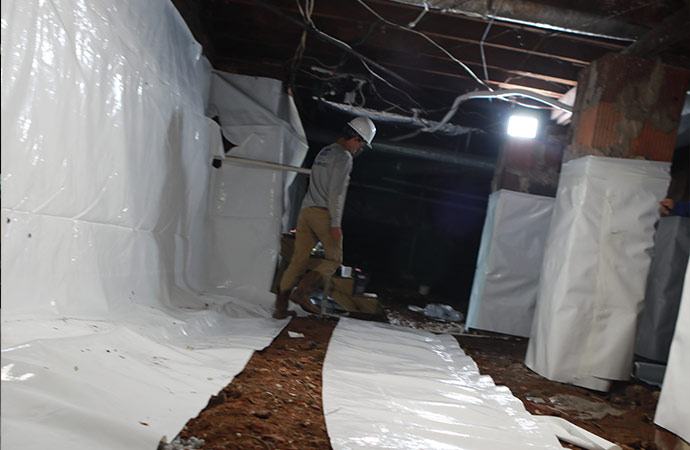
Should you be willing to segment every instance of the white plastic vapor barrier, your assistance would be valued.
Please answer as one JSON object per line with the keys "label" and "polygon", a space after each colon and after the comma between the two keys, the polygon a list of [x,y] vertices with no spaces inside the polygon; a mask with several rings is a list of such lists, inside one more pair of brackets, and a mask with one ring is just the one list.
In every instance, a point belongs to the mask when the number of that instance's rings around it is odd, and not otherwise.
{"label": "white plastic vapor barrier", "polygon": [[685,275],[685,280],[676,327],[671,347],[667,366],[654,420],[657,424],[673,432],[683,438],[686,442],[690,442],[690,388],[687,375],[690,374],[690,265],[688,265]]}
{"label": "white plastic vapor barrier", "polygon": [[198,294],[208,290],[207,221],[212,154],[218,154],[218,127],[205,116],[211,69],[200,48],[170,0],[77,1],[28,0],[3,2],[1,23],[2,185],[2,284],[1,436],[3,449],[154,449],[164,435],[171,440],[244,365],[253,351],[267,346],[287,322],[271,320],[267,306],[238,298]]}
{"label": "white plastic vapor barrier", "polygon": [[505,190],[500,190],[490,195],[479,251],[466,324],[468,328],[479,329],[525,337],[529,336],[536,301],[540,270],[554,201],[552,198]]}
{"label": "white plastic vapor barrier", "polygon": [[664,362],[668,361],[668,354],[673,337],[683,288],[683,282],[690,252],[690,218],[677,216],[664,216],[660,218],[655,234],[653,254],[647,279],[644,306],[640,318],[636,337],[635,354],[651,360]]}
{"label": "white plastic vapor barrier", "polygon": [[65,318],[33,322],[29,320],[10,321],[2,319],[2,435],[3,449],[60,449],[103,448],[114,449],[155,448],[164,435],[169,441],[206,405],[210,396],[216,394],[242,370],[254,351],[267,346],[287,322],[264,318],[231,318],[223,310],[209,311],[202,315],[181,314],[176,318],[151,310],[141,310],[138,318],[142,324]]}
{"label": "white plastic vapor barrier", "polygon": [[608,390],[611,380],[627,380],[631,372],[636,325],[642,306],[654,234],[654,225],[659,218],[658,201],[664,197],[669,181],[669,163],[588,156],[563,164],[542,267],[536,310],[526,358],[527,367],[550,379],[599,390]]}
{"label": "white plastic vapor barrier", "polygon": [[[210,261],[209,284],[213,292],[233,295],[258,296],[269,291],[276,266],[280,244],[279,240],[290,208],[287,190],[295,175],[291,172],[258,167],[250,167],[225,160],[221,168],[213,171],[210,213],[211,234],[208,244]],[[295,166],[300,166],[308,148],[305,134],[292,98],[283,92],[281,81],[226,73],[215,71],[212,76],[210,96],[209,115],[218,115],[224,136],[236,146],[227,154],[249,159]]]}
{"label": "white plastic vapor barrier", "polygon": [[326,425],[333,449],[487,449],[561,449],[555,435],[526,412],[520,400],[514,397],[507,387],[496,386],[490,377],[480,375],[476,365],[460,348],[453,337],[378,323],[341,319],[330,340],[323,370],[323,400]]}

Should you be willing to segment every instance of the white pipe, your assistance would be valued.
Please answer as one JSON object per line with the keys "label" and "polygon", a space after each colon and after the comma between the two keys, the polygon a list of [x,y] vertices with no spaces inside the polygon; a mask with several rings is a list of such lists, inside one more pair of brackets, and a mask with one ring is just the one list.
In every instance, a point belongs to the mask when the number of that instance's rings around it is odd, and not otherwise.
{"label": "white pipe", "polygon": [[440,125],[436,122],[420,118],[416,115],[412,117],[383,111],[379,111],[357,106],[333,102],[320,97],[314,96],[313,99],[319,101],[332,108],[340,111],[356,115],[366,116],[377,122],[400,123],[424,128],[437,127],[433,130],[449,135],[460,135],[469,133],[478,130],[453,124],[442,123]]}
{"label": "white pipe", "polygon": [[572,107],[544,95],[523,89],[508,89],[510,90],[488,91],[477,91],[459,95],[455,100],[451,108],[441,121],[431,127],[422,128],[422,131],[431,133],[436,131],[450,120],[450,119],[456,112],[461,102],[476,98],[499,98],[513,96],[519,96],[533,99],[554,107],[568,112],[572,112]]}
{"label": "white pipe", "polygon": [[223,160],[232,162],[244,165],[267,168],[278,170],[294,171],[295,172],[307,174],[309,175],[311,173],[311,169],[269,162],[264,161],[247,159],[234,156],[229,156],[227,155],[223,157]]}

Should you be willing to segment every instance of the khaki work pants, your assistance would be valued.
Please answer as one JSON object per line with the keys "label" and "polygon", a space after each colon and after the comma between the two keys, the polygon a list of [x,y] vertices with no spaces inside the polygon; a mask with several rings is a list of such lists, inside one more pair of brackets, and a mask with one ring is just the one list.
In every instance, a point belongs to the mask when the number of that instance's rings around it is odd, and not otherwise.
{"label": "khaki work pants", "polygon": [[312,249],[320,241],[324,249],[324,259],[314,270],[320,273],[324,280],[333,275],[342,262],[343,239],[335,240],[330,236],[330,218],[327,209],[316,207],[309,207],[301,210],[299,215],[296,233],[296,237],[293,255],[287,268],[282,276],[279,289],[283,292],[290,290],[296,283],[298,277],[305,272]]}

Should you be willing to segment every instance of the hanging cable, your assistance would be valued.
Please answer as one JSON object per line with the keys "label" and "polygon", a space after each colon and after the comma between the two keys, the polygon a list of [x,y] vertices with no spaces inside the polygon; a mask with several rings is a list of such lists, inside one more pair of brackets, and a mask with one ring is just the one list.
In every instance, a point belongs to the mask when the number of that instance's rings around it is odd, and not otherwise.
{"label": "hanging cable", "polygon": [[[343,46],[344,46],[352,51],[354,51],[350,45],[338,39],[331,36],[317,28],[311,17],[313,12],[314,4],[314,0],[305,0],[305,5],[304,10],[300,5],[299,0],[296,1],[301,14],[303,17],[307,26],[318,34]],[[368,71],[376,78],[380,80],[393,89],[398,91],[405,95],[408,99],[416,105],[422,106],[406,92],[393,85],[369,67],[366,61],[362,60],[360,61]],[[303,33],[303,40],[306,40],[306,28]]]}
{"label": "hanging cable", "polygon": [[427,1],[425,0],[424,3],[424,8],[423,10],[416,19],[408,24],[409,29],[410,28],[415,28],[416,26],[423,17],[428,13],[429,9],[429,7]]}
{"label": "hanging cable", "polygon": [[385,79],[379,75],[370,68],[365,61],[361,61],[364,66],[374,77],[378,79],[393,89],[401,93],[409,99],[414,104],[421,107],[421,104],[411,97],[408,93],[401,89],[393,85]]}
{"label": "hanging cable", "polygon": [[374,83],[371,83],[370,86],[375,95],[382,101],[387,104],[391,105],[391,109],[398,109],[404,112],[411,112],[411,110],[409,110],[403,107],[384,98],[378,91]]}
{"label": "hanging cable", "polygon": [[568,112],[572,112],[572,107],[543,95],[523,89],[509,89],[511,90],[488,91],[477,91],[459,95],[455,100],[451,108],[441,121],[431,127],[423,128],[422,131],[431,133],[436,131],[441,127],[446,124],[457,111],[460,104],[465,101],[476,98],[500,98],[514,96],[519,96],[533,99],[554,107]]}
{"label": "hanging cable", "polygon": [[425,34],[416,30],[403,26],[388,20],[381,16],[362,0],[356,0],[361,4],[369,11],[378,18],[388,24],[394,27],[419,35],[439,49],[453,61],[462,67],[467,72],[480,84],[488,89],[488,90],[493,91],[493,89],[483,81],[464,63],[455,57],[448,51]]}
{"label": "hanging cable", "polygon": [[304,29],[307,29],[317,34],[322,39],[340,48],[355,57],[370,64],[378,70],[387,74],[414,90],[418,90],[417,86],[402,77],[393,71],[386,68],[369,58],[356,51],[343,42],[317,30],[315,27],[307,25],[299,21],[275,7],[262,0],[250,0],[254,3]]}
{"label": "hanging cable", "polygon": [[496,14],[498,13],[502,5],[503,0],[501,1],[492,15],[490,20],[486,28],[480,41],[480,50],[482,61],[485,81],[489,82],[488,72],[487,68],[485,55],[484,50],[484,42],[495,19]]}

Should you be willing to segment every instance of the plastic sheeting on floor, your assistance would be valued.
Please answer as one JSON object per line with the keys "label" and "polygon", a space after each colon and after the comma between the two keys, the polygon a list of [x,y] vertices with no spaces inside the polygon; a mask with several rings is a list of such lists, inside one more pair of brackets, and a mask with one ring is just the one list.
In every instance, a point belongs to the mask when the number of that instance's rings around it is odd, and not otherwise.
{"label": "plastic sheeting on floor", "polygon": [[627,380],[631,374],[636,324],[643,300],[654,233],[654,225],[659,218],[658,201],[664,197],[669,181],[669,163],[588,156],[563,164],[542,269],[536,311],[526,357],[527,367],[550,379],[599,390],[608,390],[611,380]]}
{"label": "plastic sheeting on floor", "polygon": [[470,300],[466,327],[526,337],[530,334],[539,281],[539,277],[554,200],[552,198],[505,190],[500,190],[490,195]]}
{"label": "plastic sheeting on floor", "polygon": [[640,318],[635,347],[635,353],[645,358],[662,362],[666,362],[673,337],[683,288],[683,282],[690,252],[690,217],[669,216],[660,218],[654,239],[653,255],[648,276],[643,310]]}
{"label": "plastic sheeting on floor", "polygon": [[[165,0],[81,1],[28,0],[2,3],[2,244],[2,445],[8,449],[115,449],[154,448],[165,434],[171,440],[244,365],[254,350],[266,347],[287,322],[269,319],[270,305],[221,296],[200,295],[207,287],[207,217],[212,155],[219,154],[219,128],[205,113],[211,71],[201,49],[170,1]],[[262,235],[256,230],[244,239],[278,239],[277,234]],[[245,102],[247,117],[262,106]]]}
{"label": "plastic sheeting on floor", "polygon": [[688,376],[690,372],[690,263],[686,269],[684,286],[676,325],[676,329],[671,346],[668,362],[654,420],[659,425],[675,433],[686,441],[690,443],[690,397],[688,387]]}
{"label": "plastic sheeting on floor", "polygon": [[119,321],[104,321],[66,318],[39,321],[23,320],[2,320],[2,435],[3,449],[88,449],[103,448],[114,449],[155,448],[164,435],[170,441],[187,422],[204,408],[210,396],[218,393],[243,369],[253,352],[267,346],[287,322],[264,318],[231,316],[223,308],[202,313],[181,313],[171,316],[152,309],[139,311],[138,324]]}
{"label": "plastic sheeting on floor", "polygon": [[496,386],[490,377],[480,375],[476,365],[460,348],[454,337],[378,323],[341,319],[331,337],[323,370],[323,404],[327,429],[334,449],[416,448],[433,449],[561,449],[556,436],[525,411],[522,402],[513,396],[507,387]]}

